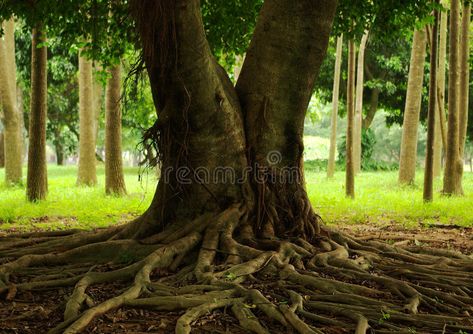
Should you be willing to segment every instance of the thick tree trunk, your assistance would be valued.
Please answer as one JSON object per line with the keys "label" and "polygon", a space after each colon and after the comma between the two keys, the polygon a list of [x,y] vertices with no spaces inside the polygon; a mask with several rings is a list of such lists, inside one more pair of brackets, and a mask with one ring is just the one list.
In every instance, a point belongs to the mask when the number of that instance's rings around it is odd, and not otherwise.
{"label": "thick tree trunk", "polygon": [[464,3],[462,14],[461,42],[460,45],[460,90],[459,113],[459,156],[461,161],[461,165],[459,178],[462,178],[464,166],[465,147],[467,136],[467,131],[469,107],[469,80],[470,72],[469,68],[470,64],[470,44],[469,40],[470,36],[469,29],[470,31],[471,3]]}
{"label": "thick tree trunk", "polygon": [[[435,134],[434,161],[434,177],[438,177],[441,175],[442,167],[442,152],[445,152],[446,145],[446,126],[447,128],[445,110],[445,91],[446,85],[445,83],[446,67],[447,37],[448,17],[448,12],[442,11],[440,15],[439,39],[438,64],[438,71],[437,76],[438,80],[437,87],[437,102],[436,109],[437,113],[436,118]],[[445,0],[441,2],[445,7]]]}
{"label": "thick tree trunk", "polygon": [[46,144],[46,129],[47,107],[47,47],[44,45],[38,48],[38,44],[45,42],[46,38],[40,27],[33,29],[32,42],[31,90],[30,107],[29,130],[28,163],[27,182],[27,197],[29,201],[36,201],[45,199],[48,191],[47,177]]}
{"label": "thick tree trunk", "polygon": [[415,176],[417,156],[418,132],[419,120],[422,98],[422,93],[424,70],[424,65],[426,53],[426,32],[423,30],[415,30],[413,40],[410,64],[407,93],[404,114],[402,137],[400,158],[399,179],[399,184],[413,184],[415,180]]}
{"label": "thick tree trunk", "polygon": [[428,122],[427,138],[426,151],[425,166],[424,181],[423,198],[425,202],[431,202],[433,199],[434,160],[435,140],[435,135],[437,96],[437,64],[438,42],[438,27],[439,15],[438,11],[435,11],[435,20],[432,31],[431,49],[430,56],[430,72],[429,95]]}
{"label": "thick tree trunk", "polygon": [[460,60],[459,49],[460,27],[460,9],[459,0],[451,0],[450,19],[449,61],[448,110],[448,141],[447,145],[444,178],[443,193],[447,195],[462,195],[463,192],[461,179],[462,175],[461,171],[463,162],[460,156],[460,112],[459,108],[460,92]]}
{"label": "thick tree trunk", "polygon": [[363,102],[364,80],[364,58],[366,45],[368,37],[367,31],[362,37],[359,47],[358,54],[357,64],[356,87],[355,117],[354,118],[354,140],[353,151],[354,165],[355,175],[361,171],[362,149],[362,135],[363,113]]}
{"label": "thick tree trunk", "polygon": [[3,78],[0,84],[0,95],[2,103],[4,115],[4,143],[5,165],[5,180],[6,184],[15,184],[21,182],[22,176],[22,134],[20,130],[21,122],[19,111],[17,107],[16,94],[16,73],[15,56],[14,33],[14,21],[11,19],[3,24],[5,36],[0,39],[0,77]]}
{"label": "thick tree trunk", "polygon": [[94,98],[93,89],[93,71],[92,62],[81,56],[79,58],[79,117],[80,123],[79,128],[80,132],[79,141],[79,158],[77,185],[93,186],[97,183],[95,149],[95,140],[96,136]]}
{"label": "thick tree trunk", "polygon": [[331,179],[334,175],[335,169],[335,163],[337,143],[337,126],[339,103],[339,97],[340,79],[342,59],[343,39],[343,34],[337,38],[336,55],[333,89],[332,102],[331,126],[330,143],[329,156],[327,170],[327,177]]}
{"label": "thick tree trunk", "polygon": [[[315,4],[306,0],[295,3],[291,1],[265,1],[254,35],[237,83],[238,97],[225,71],[215,62],[205,37],[198,1],[176,1],[176,19],[163,15],[162,23],[176,28],[177,57],[173,60],[174,54],[159,54],[159,45],[175,42],[156,32],[145,22],[138,26],[144,46],[144,56],[150,77],[155,102],[159,111],[158,121],[154,128],[160,139],[158,144],[162,161],[161,177],[153,203],[141,220],[138,235],[146,232],[148,223],[158,229],[175,220],[184,221],[191,220],[205,212],[220,212],[234,203],[244,203],[242,208],[248,215],[247,223],[242,223],[240,233],[249,239],[256,235],[268,237],[290,235],[311,238],[317,234],[318,218],[313,212],[301,181],[301,168],[303,127],[305,115],[317,73],[325,54],[336,5],[335,1],[320,1]],[[206,182],[206,176],[218,182]],[[175,60],[178,66],[169,66]],[[147,8],[151,12],[157,9]]]}
{"label": "thick tree trunk", "polygon": [[121,195],[126,194],[126,188],[123,174],[121,140],[121,109],[120,105],[121,91],[121,68],[119,64],[110,69],[110,77],[107,82],[106,97],[105,132],[105,188],[107,194]]}
{"label": "thick tree trunk", "polygon": [[348,62],[348,69],[347,92],[347,122],[346,145],[346,180],[345,184],[346,192],[346,197],[355,198],[355,184],[354,147],[354,137],[355,97],[355,57],[356,59],[354,41],[349,39]]}

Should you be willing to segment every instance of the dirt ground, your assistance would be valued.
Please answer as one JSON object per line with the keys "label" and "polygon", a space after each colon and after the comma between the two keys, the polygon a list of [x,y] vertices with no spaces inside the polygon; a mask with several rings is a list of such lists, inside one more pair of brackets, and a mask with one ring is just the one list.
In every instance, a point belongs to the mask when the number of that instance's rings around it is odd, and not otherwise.
{"label": "dirt ground", "polygon": [[[7,295],[0,296],[0,334],[43,334],[61,322],[63,312],[67,296],[72,292],[72,287],[59,290],[45,290],[32,292],[18,292],[12,301],[6,301]],[[456,250],[468,255],[473,254],[473,229],[450,226],[421,227],[416,229],[406,229],[398,226],[390,225],[381,226],[373,224],[364,225],[346,225],[337,227],[359,238],[374,240],[383,240],[388,243],[406,246],[426,246]],[[159,312],[124,308],[120,308],[95,320],[87,329],[87,333],[160,333],[174,333],[174,327],[177,319],[182,313]],[[247,333],[238,324],[232,315],[230,310],[221,310],[201,318],[198,322],[194,324],[192,333],[223,333],[242,334]],[[113,295],[127,287],[127,282],[92,287],[88,292],[96,303]],[[266,319],[263,314],[254,314],[262,318],[262,324],[268,328],[270,332],[276,334],[283,333],[288,334],[292,332]],[[350,333],[353,329],[329,328],[319,328],[323,333],[334,334]]]}

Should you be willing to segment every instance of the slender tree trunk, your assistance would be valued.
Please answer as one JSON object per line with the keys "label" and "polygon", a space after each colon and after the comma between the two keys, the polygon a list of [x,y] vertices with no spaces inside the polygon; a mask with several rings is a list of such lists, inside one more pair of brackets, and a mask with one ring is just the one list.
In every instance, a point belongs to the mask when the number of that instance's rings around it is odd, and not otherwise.
{"label": "slender tree trunk", "polygon": [[357,64],[356,87],[355,117],[354,118],[354,142],[353,149],[354,167],[355,175],[361,171],[362,141],[363,108],[364,75],[364,57],[368,35],[367,31],[362,37],[359,47],[358,54]]}
{"label": "slender tree trunk", "polygon": [[422,98],[423,79],[424,73],[424,67],[426,52],[426,32],[423,30],[415,30],[413,40],[410,64],[406,101],[404,115],[402,137],[400,158],[399,181],[400,184],[413,184],[415,181],[415,176],[417,156],[418,132],[419,120]]}
{"label": "slender tree trunk", "polygon": [[331,129],[329,155],[327,171],[327,177],[331,179],[334,175],[335,169],[335,162],[337,134],[337,126],[339,103],[339,98],[340,78],[342,58],[343,40],[343,34],[337,38],[336,55],[333,89],[332,102]]}
{"label": "slender tree trunk", "polygon": [[[437,98],[437,102],[436,109],[437,113],[435,131],[434,165],[434,176],[438,178],[441,174],[442,166],[442,151],[445,152],[446,146],[446,128],[445,99],[445,91],[446,85],[445,83],[446,67],[447,37],[448,17],[448,12],[442,11],[440,15],[440,23],[439,32],[440,36],[439,41],[438,71]],[[442,2],[445,7],[445,1],[442,1]]]}
{"label": "slender tree trunk", "polygon": [[448,115],[448,139],[445,164],[443,193],[447,195],[463,195],[461,179],[462,174],[461,171],[463,162],[460,156],[460,112],[459,107],[460,97],[460,63],[461,61],[459,51],[460,27],[460,9],[459,0],[452,0],[450,12],[450,30],[449,53]]}
{"label": "slender tree trunk", "polygon": [[346,196],[353,198],[355,197],[355,171],[353,151],[354,141],[354,134],[355,94],[355,44],[353,39],[349,40],[348,61],[348,69],[347,92],[347,123],[346,146]]}
{"label": "slender tree trunk", "polygon": [[31,90],[30,107],[29,130],[28,163],[27,182],[27,197],[29,201],[36,201],[45,199],[48,191],[47,176],[46,145],[46,129],[47,107],[47,47],[43,44],[40,48],[37,44],[44,43],[46,39],[44,33],[41,28],[37,26],[33,31],[32,38],[32,55],[31,78]]}
{"label": "slender tree trunk", "polygon": [[[94,122],[95,132],[95,137],[94,141],[96,146],[98,138],[100,127],[100,120],[102,109],[103,104],[104,88],[102,84],[97,78],[93,78],[94,96],[94,104],[95,118]],[[94,71],[98,71],[102,69],[97,66]]]}
{"label": "slender tree trunk", "polygon": [[80,132],[79,141],[79,161],[77,185],[93,186],[97,183],[95,149],[95,140],[96,136],[94,98],[93,89],[93,71],[92,62],[81,56],[79,58],[79,115],[80,123],[79,128]]}
{"label": "slender tree trunk", "polygon": [[430,56],[430,73],[429,94],[428,125],[426,151],[425,166],[424,181],[423,198],[425,202],[431,202],[433,199],[434,159],[435,134],[437,95],[437,64],[438,42],[438,27],[439,15],[438,11],[435,11],[435,20],[432,31],[431,49]]}
{"label": "slender tree trunk", "polygon": [[465,2],[462,11],[462,27],[461,32],[460,55],[460,90],[459,113],[459,153],[461,162],[460,174],[459,178],[462,178],[464,166],[465,147],[467,136],[468,115],[469,109],[469,77],[470,73],[469,69],[470,63],[470,44],[469,40],[470,36],[469,32],[470,28],[471,4]]}
{"label": "slender tree trunk", "polygon": [[108,79],[106,93],[105,137],[105,183],[106,193],[120,195],[126,194],[126,190],[123,172],[122,160],[121,129],[121,109],[120,105],[121,89],[121,68],[119,64],[110,69],[111,77]]}
{"label": "slender tree trunk", "polygon": [[4,39],[0,38],[0,77],[3,78],[0,84],[0,95],[2,103],[4,115],[4,143],[5,165],[5,180],[6,184],[13,184],[21,182],[22,176],[22,135],[20,131],[21,124],[19,111],[17,107],[16,94],[16,73],[15,56],[14,33],[14,21],[12,19],[4,23]]}
{"label": "slender tree trunk", "polygon": [[0,133],[0,168],[4,168],[5,167],[4,152],[4,134],[2,130]]}

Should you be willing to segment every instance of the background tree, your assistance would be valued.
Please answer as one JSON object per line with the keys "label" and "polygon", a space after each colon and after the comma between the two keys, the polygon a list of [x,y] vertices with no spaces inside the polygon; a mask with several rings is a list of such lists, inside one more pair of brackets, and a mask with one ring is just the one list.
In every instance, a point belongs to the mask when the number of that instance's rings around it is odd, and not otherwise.
{"label": "background tree", "polygon": [[437,9],[435,12],[435,20],[432,31],[431,40],[430,63],[429,94],[428,130],[428,136],[426,150],[426,154],[424,178],[423,198],[425,202],[431,202],[433,198],[434,160],[435,140],[435,128],[438,123],[436,120],[436,109],[438,105],[437,92],[437,72],[438,56],[437,58],[438,50],[438,32],[439,14]]}
{"label": "background tree", "polygon": [[22,161],[23,145],[22,130],[23,124],[19,110],[17,106],[16,77],[15,46],[15,42],[14,38],[15,32],[14,20],[10,19],[3,24],[5,34],[3,38],[0,38],[0,75],[3,79],[0,83],[0,96],[3,108],[4,140],[5,174],[5,180],[6,184],[15,184],[21,182],[22,176]]}
{"label": "background tree", "polygon": [[347,123],[346,146],[346,179],[345,183],[346,193],[346,197],[355,198],[355,176],[354,153],[354,129],[355,123],[354,121],[355,113],[355,61],[356,55],[355,44],[352,38],[348,43],[348,68],[347,91]]}
{"label": "background tree", "polygon": [[330,144],[328,164],[327,171],[327,177],[331,178],[334,174],[335,168],[335,161],[337,133],[337,124],[339,104],[339,97],[340,79],[342,59],[343,39],[343,34],[337,38],[335,69],[334,72],[332,99],[331,129],[330,136]]}
{"label": "background tree", "polygon": [[45,44],[46,39],[42,27],[39,23],[33,30],[32,37],[31,91],[30,106],[29,129],[28,163],[27,180],[27,197],[29,201],[36,201],[45,199],[48,191],[46,157],[46,128],[47,106],[47,48]]}
{"label": "background tree", "polygon": [[357,63],[356,86],[355,108],[354,123],[354,137],[353,154],[355,175],[361,171],[361,166],[362,144],[361,146],[362,138],[363,110],[364,77],[365,57],[365,51],[368,38],[368,32],[364,33],[359,45]]}
{"label": "background tree", "polygon": [[79,57],[79,120],[80,124],[79,128],[80,132],[79,139],[79,161],[77,185],[93,186],[97,183],[95,150],[96,146],[95,142],[96,136],[96,115],[94,103],[93,65],[91,60],[85,58],[85,54]]}
{"label": "background tree", "polygon": [[122,159],[122,150],[121,137],[122,139],[121,120],[121,65],[117,64],[109,70],[110,76],[107,83],[106,96],[105,132],[105,186],[107,194],[111,194],[122,195],[126,193],[126,189],[123,172]]}
{"label": "background tree", "polygon": [[427,40],[425,30],[415,29],[412,47],[411,61],[410,63],[408,85],[404,117],[401,148],[399,175],[399,184],[413,184],[415,180],[415,175],[417,156],[417,143],[420,111],[421,107],[425,57],[426,55],[426,44]]}
{"label": "background tree", "polygon": [[450,17],[449,61],[448,96],[448,131],[446,157],[444,177],[443,193],[447,195],[461,195],[463,192],[461,178],[461,172],[463,161],[460,156],[460,112],[459,108],[460,92],[460,58],[459,49],[460,27],[460,7],[459,0],[451,0]]}

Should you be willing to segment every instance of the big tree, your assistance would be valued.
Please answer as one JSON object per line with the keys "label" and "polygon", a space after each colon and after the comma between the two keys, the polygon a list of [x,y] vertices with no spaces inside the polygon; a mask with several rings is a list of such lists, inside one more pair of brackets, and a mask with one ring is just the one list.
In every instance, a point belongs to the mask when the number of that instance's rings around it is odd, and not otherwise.
{"label": "big tree", "polygon": [[[145,214],[131,223],[101,231],[48,233],[10,236],[1,240],[0,289],[10,300],[25,290],[75,285],[64,309],[64,319],[50,333],[78,333],[86,329],[93,319],[122,306],[181,312],[175,327],[175,333],[190,333],[192,323],[206,313],[219,309],[231,310],[245,332],[272,333],[282,327],[302,333],[324,333],[333,328],[347,328],[365,334],[371,326],[385,332],[400,332],[417,328],[429,332],[442,331],[454,332],[470,330],[473,325],[467,314],[473,305],[471,272],[473,260],[468,256],[448,251],[421,247],[401,248],[379,242],[358,240],[324,226],[312,208],[304,188],[301,169],[303,122],[318,70],[324,57],[336,9],[334,0],[266,0],[262,6],[242,70],[235,87],[212,54],[202,15],[212,10],[207,1],[202,8],[199,0],[143,0],[130,3],[142,49],[143,64],[149,76],[159,120],[145,136],[157,146],[163,171],[152,204]],[[132,282],[96,305],[89,294],[91,287],[116,281]],[[30,281],[26,273],[37,266],[49,275]],[[66,266],[74,266],[74,275],[66,277]]]}

